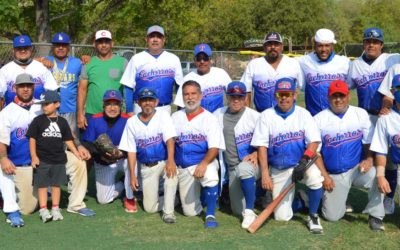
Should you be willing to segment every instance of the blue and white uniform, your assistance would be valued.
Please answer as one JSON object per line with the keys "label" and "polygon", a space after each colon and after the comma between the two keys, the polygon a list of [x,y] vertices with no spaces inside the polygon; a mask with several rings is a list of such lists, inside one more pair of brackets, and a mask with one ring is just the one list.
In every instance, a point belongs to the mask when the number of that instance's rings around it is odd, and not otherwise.
{"label": "blue and white uniform", "polygon": [[386,96],[392,99],[394,99],[394,97],[392,93],[391,94],[392,81],[394,76],[400,74],[400,64],[396,64],[394,65],[388,69],[387,73],[382,81],[380,86],[379,86],[378,90],[381,94]]}

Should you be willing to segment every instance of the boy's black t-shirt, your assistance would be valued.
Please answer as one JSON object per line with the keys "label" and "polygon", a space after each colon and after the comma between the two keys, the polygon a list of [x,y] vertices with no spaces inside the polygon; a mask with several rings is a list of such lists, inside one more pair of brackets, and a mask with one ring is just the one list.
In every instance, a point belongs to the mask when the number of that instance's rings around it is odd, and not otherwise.
{"label": "boy's black t-shirt", "polygon": [[67,161],[66,153],[65,152],[64,141],[73,140],[72,133],[67,121],[63,117],[51,118],[43,114],[36,117],[32,122],[29,127],[26,135],[27,137],[36,139],[36,149],[39,160],[51,164],[65,164]]}

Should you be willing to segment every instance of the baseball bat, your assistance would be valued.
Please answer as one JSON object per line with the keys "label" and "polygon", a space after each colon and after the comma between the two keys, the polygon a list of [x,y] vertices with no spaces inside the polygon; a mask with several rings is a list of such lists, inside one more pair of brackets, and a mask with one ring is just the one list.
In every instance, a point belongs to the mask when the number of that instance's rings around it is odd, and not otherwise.
{"label": "baseball bat", "polygon": [[269,217],[273,212],[274,210],[295,185],[294,181],[280,193],[278,197],[271,202],[261,213],[248,228],[247,231],[251,233],[255,233]]}

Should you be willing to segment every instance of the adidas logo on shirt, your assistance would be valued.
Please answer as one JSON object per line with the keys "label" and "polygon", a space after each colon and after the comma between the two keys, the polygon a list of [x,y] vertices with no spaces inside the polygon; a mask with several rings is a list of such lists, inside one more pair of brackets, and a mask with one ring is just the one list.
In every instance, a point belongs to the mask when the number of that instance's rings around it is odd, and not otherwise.
{"label": "adidas logo on shirt", "polygon": [[56,122],[51,122],[49,126],[42,134],[43,137],[51,137],[62,138],[62,136],[59,127]]}

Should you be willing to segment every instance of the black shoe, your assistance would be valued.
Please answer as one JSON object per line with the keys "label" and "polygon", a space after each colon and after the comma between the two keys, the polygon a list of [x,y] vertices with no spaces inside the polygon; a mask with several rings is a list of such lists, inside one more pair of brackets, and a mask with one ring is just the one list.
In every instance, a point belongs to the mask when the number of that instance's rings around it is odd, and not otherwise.
{"label": "black shoe", "polygon": [[384,224],[383,226],[383,221],[381,219],[374,217],[370,215],[369,214],[368,222],[370,229],[376,232],[382,231],[382,233],[385,229]]}

